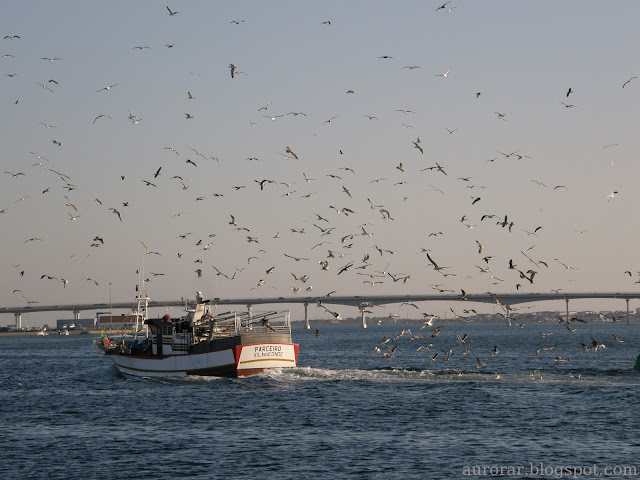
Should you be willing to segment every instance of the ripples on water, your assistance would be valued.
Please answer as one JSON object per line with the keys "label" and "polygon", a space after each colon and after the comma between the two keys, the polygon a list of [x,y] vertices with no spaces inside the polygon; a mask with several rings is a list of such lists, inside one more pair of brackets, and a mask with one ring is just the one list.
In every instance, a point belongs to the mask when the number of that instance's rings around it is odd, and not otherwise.
{"label": "ripples on water", "polygon": [[[431,339],[400,338],[393,360],[371,354],[383,336],[393,337],[407,327],[419,334],[419,324],[360,327],[339,325],[321,326],[321,337],[299,328],[293,334],[300,347],[299,369],[279,370],[240,380],[197,377],[166,379],[122,379],[108,357],[99,356],[90,336],[50,337],[0,337],[0,479],[49,479],[310,478],[422,479],[487,478],[462,475],[464,466],[485,465],[524,466],[523,473],[529,472],[529,464],[559,465],[637,465],[640,425],[639,374],[631,370],[639,351],[638,324],[588,324],[572,334],[556,324],[534,324],[518,330],[501,325],[447,325],[439,337]],[[608,348],[597,352],[583,352],[580,343],[590,344],[592,336]],[[435,362],[415,348],[433,342],[430,353],[441,352]],[[468,334],[469,355],[464,356],[455,334]],[[557,349],[531,357],[536,349],[557,344]],[[443,351],[453,347],[452,360],[442,363]],[[555,478],[551,476],[521,475],[501,478]],[[476,356],[487,365],[478,370]],[[555,362],[557,356],[570,358],[568,362]],[[499,346],[500,354],[491,356],[494,345]],[[613,342],[612,333],[626,342]],[[541,332],[554,333],[542,339]]]}

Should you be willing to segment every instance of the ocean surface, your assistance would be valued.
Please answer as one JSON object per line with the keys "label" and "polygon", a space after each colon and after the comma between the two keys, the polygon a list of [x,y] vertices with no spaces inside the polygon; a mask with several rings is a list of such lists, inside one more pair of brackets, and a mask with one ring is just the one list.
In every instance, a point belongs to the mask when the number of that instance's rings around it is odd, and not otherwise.
{"label": "ocean surface", "polygon": [[[314,324],[310,331],[295,325],[292,337],[300,345],[299,366],[241,379],[224,379],[196,377],[157,380],[122,378],[108,357],[101,355],[89,335],[0,337],[0,478],[5,480],[48,479],[319,479],[352,478],[362,479],[559,478],[639,478],[640,468],[640,373],[632,370],[640,349],[640,324],[617,323],[574,324],[574,334],[558,323],[533,323],[520,327],[501,324],[445,324],[438,336],[420,324],[386,324],[369,326]],[[581,343],[591,347],[593,339],[607,348],[584,352]],[[386,353],[392,344],[397,346],[391,358],[374,352],[375,347]],[[382,338],[393,338],[406,329],[412,332],[383,345]],[[467,355],[456,337],[466,335]],[[552,349],[535,354],[536,350],[556,346]]]}

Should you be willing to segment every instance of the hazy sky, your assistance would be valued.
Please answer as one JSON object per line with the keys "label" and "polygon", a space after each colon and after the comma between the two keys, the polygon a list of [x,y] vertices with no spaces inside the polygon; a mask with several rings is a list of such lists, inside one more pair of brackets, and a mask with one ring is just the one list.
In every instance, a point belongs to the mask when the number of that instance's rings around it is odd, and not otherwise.
{"label": "hazy sky", "polygon": [[[439,293],[437,289],[469,292],[636,291],[638,276],[638,124],[640,85],[638,61],[640,3],[633,2],[562,1],[452,1],[439,10],[440,3],[426,0],[368,1],[198,1],[170,3],[160,2],[8,1],[0,18],[0,122],[3,172],[0,178],[2,237],[0,300],[1,306],[104,302],[129,300],[135,295],[136,269],[143,267],[153,299],[192,298],[198,289],[207,297],[233,298],[323,295],[334,290],[340,295]],[[33,314],[32,324],[64,314]],[[443,314],[446,306],[425,305],[423,310]],[[441,267],[450,267],[436,272],[425,252]],[[7,314],[0,324],[14,323]]]}

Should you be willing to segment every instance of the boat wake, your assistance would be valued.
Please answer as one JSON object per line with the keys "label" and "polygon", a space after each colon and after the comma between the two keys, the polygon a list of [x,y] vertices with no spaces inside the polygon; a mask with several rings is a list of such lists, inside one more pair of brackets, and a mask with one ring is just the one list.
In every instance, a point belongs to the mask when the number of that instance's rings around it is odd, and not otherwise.
{"label": "boat wake", "polygon": [[387,367],[368,369],[329,369],[309,367],[299,367],[287,369],[276,369],[261,373],[258,377],[271,379],[280,383],[308,382],[317,381],[352,381],[378,383],[471,383],[531,384],[547,383],[552,384],[574,384],[579,382],[593,386],[603,385],[608,386],[619,384],[627,385],[632,384],[640,385],[640,376],[633,371],[612,370],[574,369],[547,371],[543,369],[534,370],[527,373],[520,373],[478,370],[436,369]]}
{"label": "boat wake", "polygon": [[167,385],[183,385],[187,384],[191,385],[206,384],[213,382],[229,380],[222,377],[206,376],[189,375],[187,376],[163,377],[130,377],[133,379],[152,382]]}
{"label": "boat wake", "polygon": [[466,381],[472,378],[494,376],[494,373],[469,371],[423,369],[417,368],[402,368],[388,367],[369,369],[328,369],[309,367],[299,367],[288,369],[279,369],[262,373],[261,376],[279,380],[293,379],[301,381],[334,381],[338,380],[349,381],[367,381],[377,383],[415,381],[419,382],[432,381],[446,381],[450,379],[466,377]]}
{"label": "boat wake", "polygon": [[82,382],[101,384],[108,382],[113,382],[122,380],[122,377],[113,363],[93,368],[82,372],[76,373],[73,377],[74,380]]}
{"label": "boat wake", "polygon": [[114,365],[97,367],[77,374],[72,378],[77,381],[100,384],[125,380],[129,381],[150,382],[166,385],[189,385],[208,384],[212,382],[232,382],[249,386],[265,380],[281,385],[289,385],[294,386],[303,382],[333,382],[344,381],[367,382],[379,384],[384,383],[436,384],[463,383],[489,384],[498,382],[502,384],[576,384],[576,382],[591,386],[625,384],[640,385],[640,375],[632,370],[558,369],[551,371],[539,369],[526,373],[503,372],[486,370],[473,370],[444,368],[440,369],[428,368],[402,368],[390,366],[368,369],[331,369],[312,367],[280,368],[271,369],[253,376],[234,379],[209,376],[154,377],[133,377],[121,375]]}

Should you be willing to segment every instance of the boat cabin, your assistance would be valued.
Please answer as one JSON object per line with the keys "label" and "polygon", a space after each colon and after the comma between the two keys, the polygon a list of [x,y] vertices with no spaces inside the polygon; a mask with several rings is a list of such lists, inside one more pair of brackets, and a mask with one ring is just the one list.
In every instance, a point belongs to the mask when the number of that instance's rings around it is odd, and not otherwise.
{"label": "boat cabin", "polygon": [[251,314],[247,312],[243,313],[234,312],[214,313],[209,303],[200,302],[182,318],[174,319],[167,315],[157,319],[149,319],[144,322],[149,328],[149,340],[151,344],[150,355],[156,356],[183,355],[227,348],[242,344],[266,341],[290,342],[291,335],[290,316],[289,311],[274,311]]}

